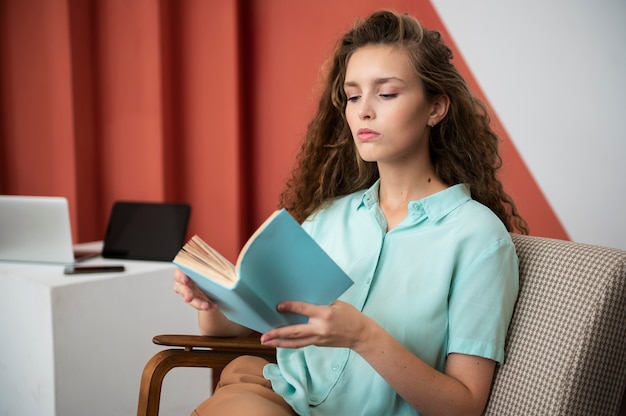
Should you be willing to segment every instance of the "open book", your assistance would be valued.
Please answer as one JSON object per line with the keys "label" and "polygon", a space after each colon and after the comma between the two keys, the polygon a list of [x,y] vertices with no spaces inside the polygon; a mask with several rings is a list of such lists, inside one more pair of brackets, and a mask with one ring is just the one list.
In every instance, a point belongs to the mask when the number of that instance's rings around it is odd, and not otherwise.
{"label": "open book", "polygon": [[287,300],[301,301],[321,305],[329,305],[354,283],[287,211],[283,209],[272,214],[256,231],[241,250],[235,266],[197,236],[192,237],[179,252],[173,261],[211,299],[217,303],[223,313],[231,320],[261,333],[280,326],[307,322],[308,317],[291,313],[281,313],[276,310],[278,303]]}

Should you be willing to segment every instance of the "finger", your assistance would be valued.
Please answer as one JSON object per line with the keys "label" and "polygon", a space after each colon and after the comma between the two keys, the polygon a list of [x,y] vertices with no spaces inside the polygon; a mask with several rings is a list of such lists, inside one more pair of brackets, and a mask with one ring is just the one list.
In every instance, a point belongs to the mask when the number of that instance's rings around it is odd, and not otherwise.
{"label": "finger", "polygon": [[189,303],[194,297],[194,293],[192,289],[188,286],[180,283],[179,282],[175,282],[174,287],[174,291],[182,297],[185,302]]}
{"label": "finger", "polygon": [[174,272],[174,280],[181,283],[186,284],[191,281],[181,270],[177,268]]}
{"label": "finger", "polygon": [[313,316],[319,306],[310,304],[305,302],[297,301],[285,301],[276,306],[279,312],[289,312],[307,316]]}
{"label": "finger", "polygon": [[265,340],[261,339],[262,344],[270,347],[281,348],[301,348],[306,347],[311,345],[315,345],[315,338],[311,337],[310,338],[294,339],[284,339],[280,338]]}
{"label": "finger", "polygon": [[261,335],[261,340],[282,339],[287,339],[301,337],[305,330],[304,324],[294,324],[273,329]]}
{"label": "finger", "polygon": [[189,304],[193,307],[200,310],[218,310],[217,305],[209,299],[202,293],[197,293],[192,290],[188,287],[184,285],[177,283],[175,286],[175,292],[181,295],[184,301]]}
{"label": "finger", "polygon": [[197,309],[204,310],[211,310],[218,311],[218,306],[201,291],[198,289],[193,281],[179,269],[175,269],[174,274],[174,278],[175,282],[174,287],[174,291],[182,297],[184,301]]}
{"label": "finger", "polygon": [[190,302],[187,302],[193,307],[199,310],[205,310],[216,309],[213,307],[212,309],[212,305],[215,305],[210,302],[196,297],[197,298],[193,298]]}

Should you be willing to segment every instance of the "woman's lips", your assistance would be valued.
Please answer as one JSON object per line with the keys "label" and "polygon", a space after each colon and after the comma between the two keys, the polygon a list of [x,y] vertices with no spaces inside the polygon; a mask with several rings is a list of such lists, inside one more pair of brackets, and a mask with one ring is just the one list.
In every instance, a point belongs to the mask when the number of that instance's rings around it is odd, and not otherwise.
{"label": "woman's lips", "polygon": [[359,129],[357,132],[357,139],[360,141],[370,141],[375,139],[381,135],[377,132],[369,129]]}

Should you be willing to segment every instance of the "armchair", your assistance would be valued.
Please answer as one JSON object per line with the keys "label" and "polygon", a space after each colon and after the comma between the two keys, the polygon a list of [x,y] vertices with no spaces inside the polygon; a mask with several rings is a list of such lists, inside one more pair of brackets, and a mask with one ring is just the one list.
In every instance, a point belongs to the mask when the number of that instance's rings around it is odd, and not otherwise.
{"label": "armchair", "polygon": [[[553,239],[512,234],[520,262],[520,292],[507,337],[505,363],[497,367],[485,415],[626,415],[626,251]],[[162,335],[152,339],[156,344],[173,347],[158,353],[146,364],[141,381],[138,416],[156,416],[158,412],[162,380],[169,370],[176,367],[206,367],[219,369],[235,357],[243,353],[263,356],[271,360],[275,357],[273,349],[262,346],[256,339],[219,338],[177,335]]]}

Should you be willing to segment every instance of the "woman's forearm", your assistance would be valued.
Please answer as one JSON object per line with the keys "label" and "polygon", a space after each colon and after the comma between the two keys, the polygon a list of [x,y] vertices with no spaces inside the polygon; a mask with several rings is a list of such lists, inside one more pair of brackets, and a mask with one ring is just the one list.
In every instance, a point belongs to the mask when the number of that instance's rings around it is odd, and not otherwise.
{"label": "woman's forearm", "polygon": [[372,322],[362,342],[355,346],[354,350],[358,353],[383,377],[400,396],[423,415],[480,415],[486,403],[493,375],[494,362],[483,358],[452,353],[448,358],[454,357],[453,375],[438,371],[413,354],[376,323]]}
{"label": "woman's forearm", "polygon": [[220,310],[198,310],[198,322],[201,335],[228,337],[233,336],[246,336],[253,332],[249,329],[233,322],[227,319],[225,315]]}

